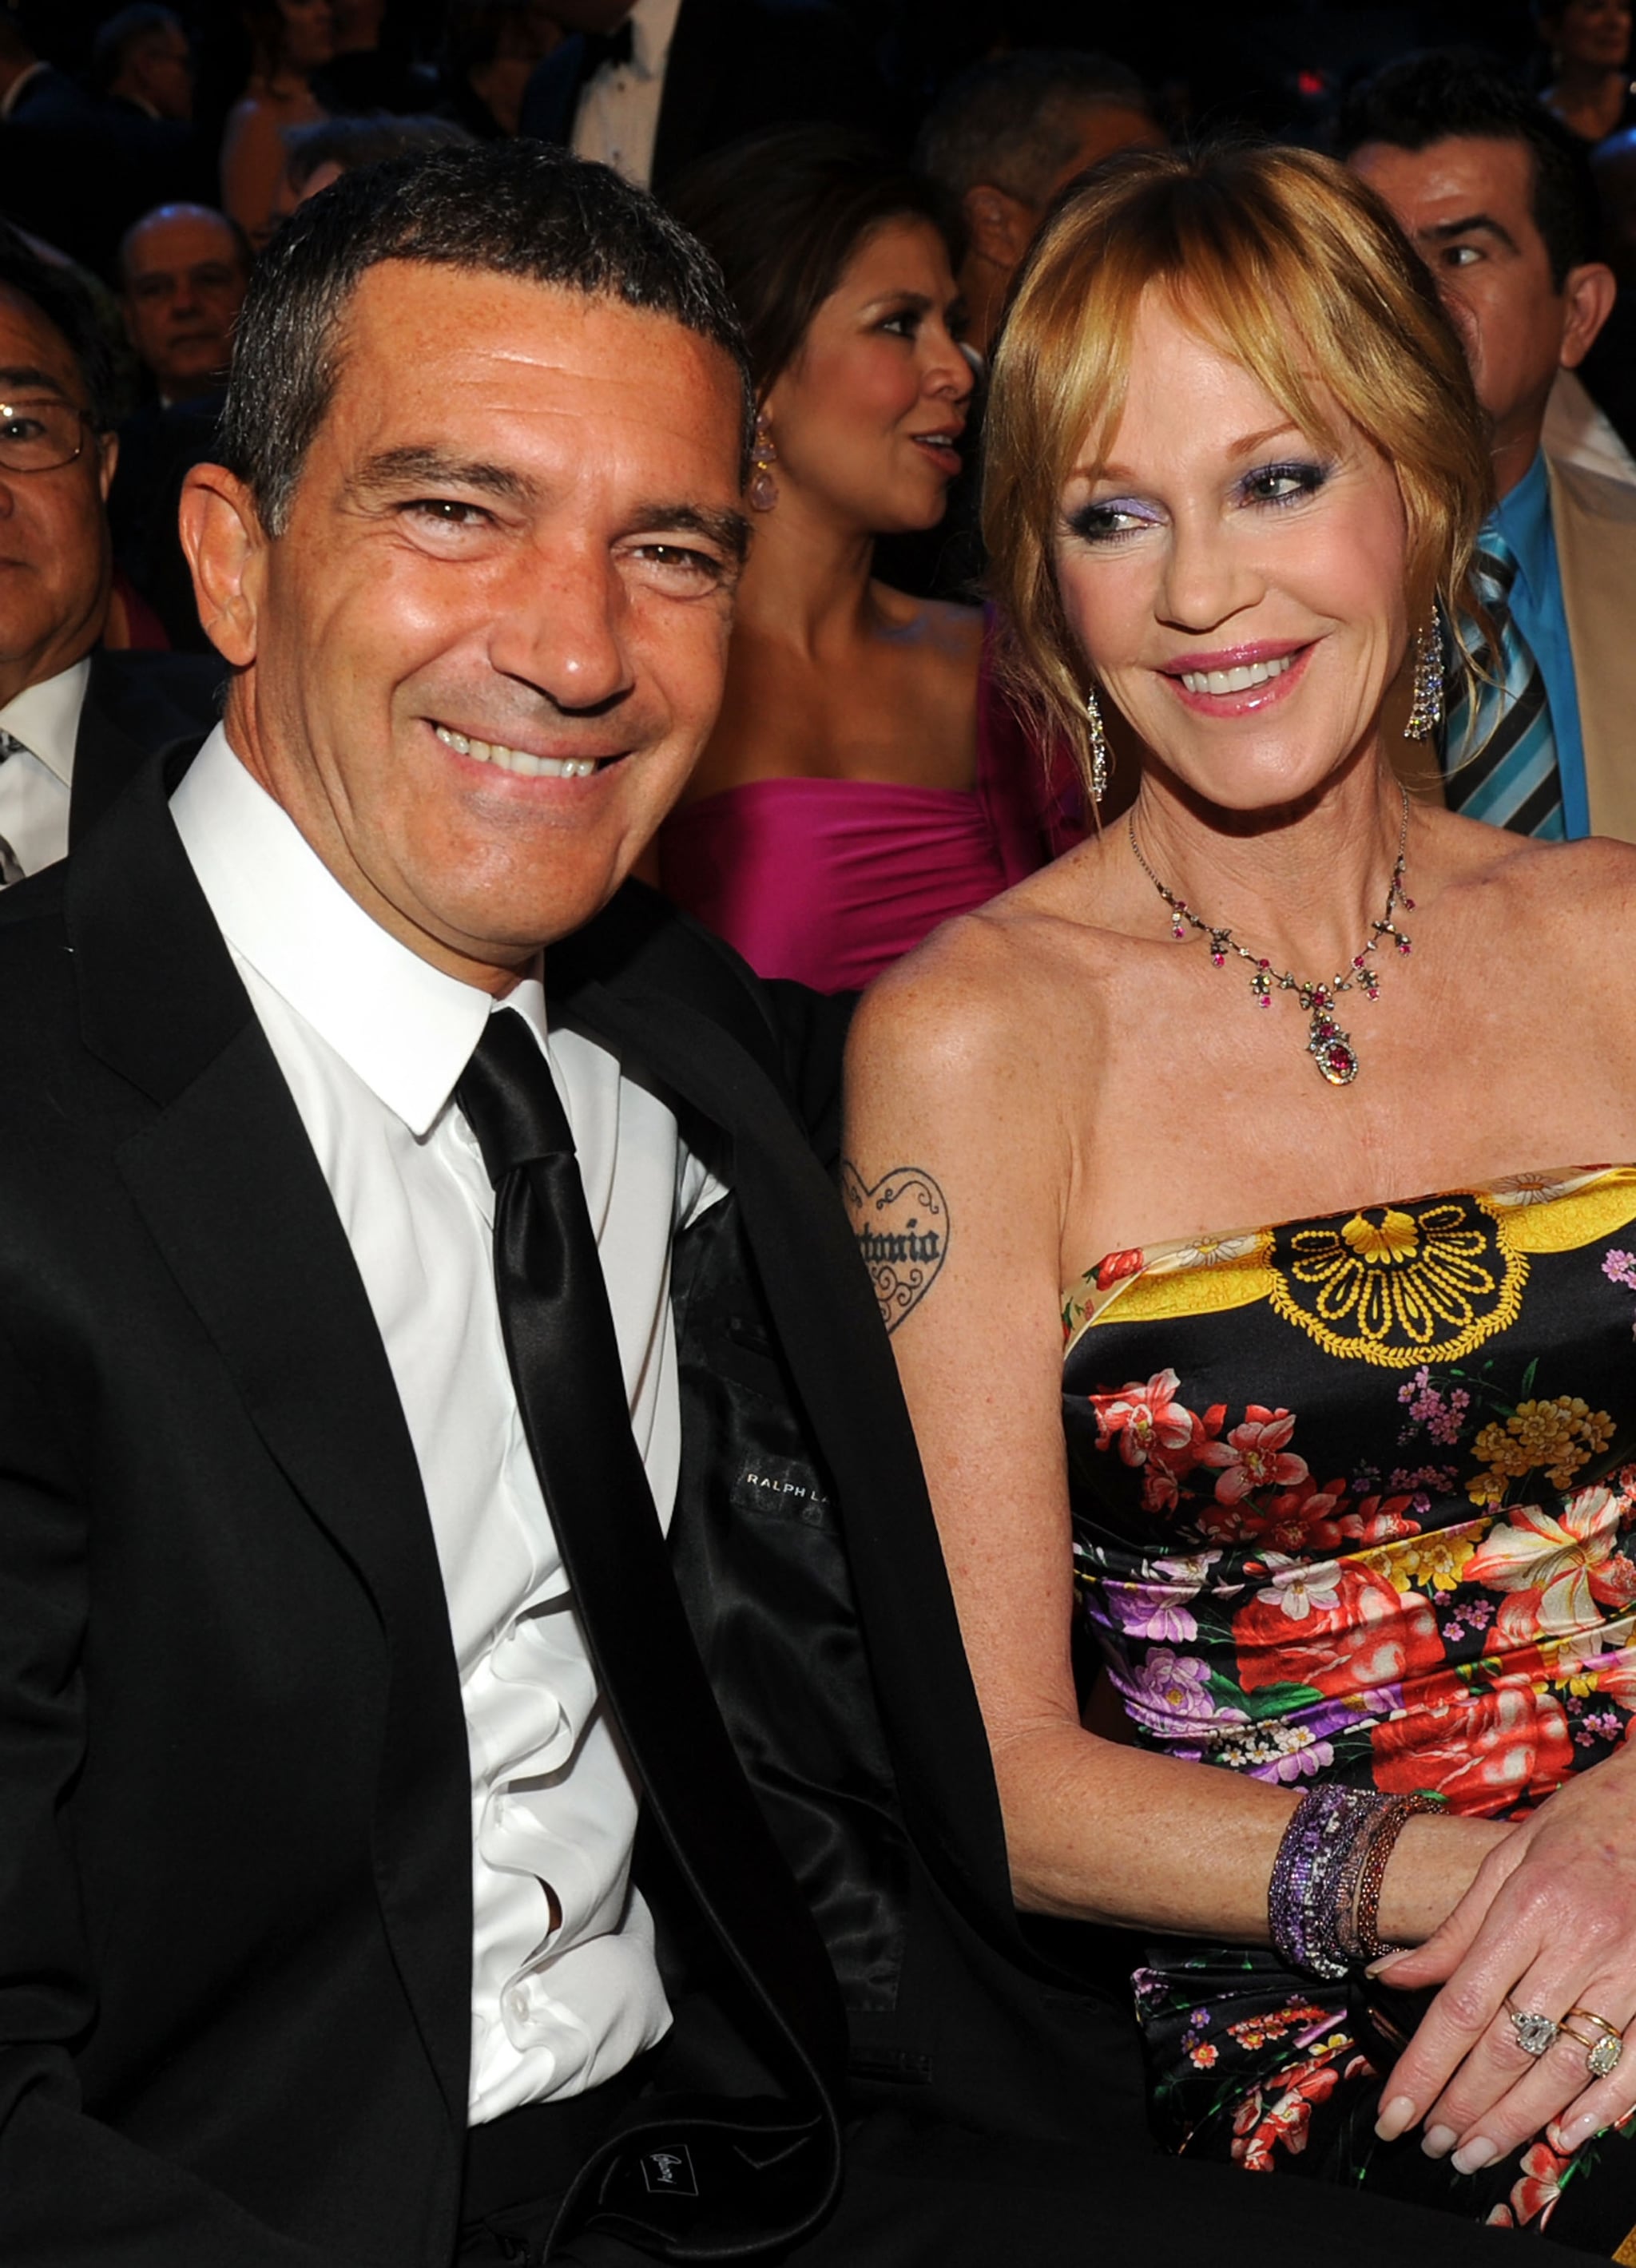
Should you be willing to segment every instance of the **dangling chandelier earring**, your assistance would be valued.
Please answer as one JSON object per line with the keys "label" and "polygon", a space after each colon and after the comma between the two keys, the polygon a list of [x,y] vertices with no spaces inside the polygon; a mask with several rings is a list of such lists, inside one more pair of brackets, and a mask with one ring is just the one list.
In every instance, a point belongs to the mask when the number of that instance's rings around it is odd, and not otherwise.
{"label": "dangling chandelier earring", "polygon": [[751,479],[748,489],[748,500],[755,511],[764,513],[771,512],[778,502],[778,490],[772,475],[772,467],[778,460],[765,413],[758,413],[755,421]]}
{"label": "dangling chandelier earring", "polygon": [[1411,713],[1404,729],[1404,737],[1411,742],[1434,740],[1444,718],[1444,678],[1441,635],[1435,607],[1431,617],[1417,639]]}
{"label": "dangling chandelier earring", "polygon": [[1099,806],[1107,792],[1111,773],[1112,757],[1094,688],[1094,684],[1087,689],[1085,705],[1092,755],[1091,793],[1094,803]]}

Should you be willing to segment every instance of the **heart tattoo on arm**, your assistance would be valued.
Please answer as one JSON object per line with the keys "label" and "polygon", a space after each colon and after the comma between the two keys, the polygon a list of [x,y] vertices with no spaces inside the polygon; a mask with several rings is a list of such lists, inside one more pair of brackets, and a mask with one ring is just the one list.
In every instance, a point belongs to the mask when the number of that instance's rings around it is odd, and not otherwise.
{"label": "heart tattoo on arm", "polygon": [[943,1264],[948,1244],[948,1211],[938,1182],[923,1167],[896,1167],[871,1186],[850,1160],[842,1160],[842,1191],[864,1262],[871,1275],[884,1323],[890,1334],[922,1300]]}

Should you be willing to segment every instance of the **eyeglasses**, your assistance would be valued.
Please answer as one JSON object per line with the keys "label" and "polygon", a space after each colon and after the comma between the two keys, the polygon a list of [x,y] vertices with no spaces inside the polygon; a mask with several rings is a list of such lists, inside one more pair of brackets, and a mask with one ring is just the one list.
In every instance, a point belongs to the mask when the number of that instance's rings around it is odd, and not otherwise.
{"label": "eyeglasses", "polygon": [[17,402],[0,402],[0,468],[16,473],[44,472],[67,465],[80,457],[92,421],[87,413],[56,399],[44,398]]}

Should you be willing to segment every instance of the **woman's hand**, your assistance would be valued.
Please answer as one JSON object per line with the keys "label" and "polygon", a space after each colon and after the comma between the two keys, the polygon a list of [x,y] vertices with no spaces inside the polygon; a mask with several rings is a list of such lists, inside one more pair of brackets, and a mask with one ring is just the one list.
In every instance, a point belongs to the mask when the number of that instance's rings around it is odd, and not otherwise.
{"label": "woman's hand", "polygon": [[[1441,1982],[1443,1987],[1386,2083],[1379,2132],[1391,2139],[1423,2118],[1426,2149],[1469,2173],[1501,2157],[1551,2125],[1553,2143],[1567,2151],[1636,2109],[1636,2047],[1600,2080],[1587,2069],[1588,2049],[1607,2036],[1581,2011],[1593,2011],[1622,2032],[1636,2014],[1636,1751],[1628,1749],[1567,1783],[1492,1851],[1444,1924],[1414,1952],[1395,1957],[1382,1972],[1394,1986],[1411,1990]],[[1524,2051],[1512,2021],[1512,2009],[1570,2021],[1581,2039],[1564,2032],[1537,2058]]]}

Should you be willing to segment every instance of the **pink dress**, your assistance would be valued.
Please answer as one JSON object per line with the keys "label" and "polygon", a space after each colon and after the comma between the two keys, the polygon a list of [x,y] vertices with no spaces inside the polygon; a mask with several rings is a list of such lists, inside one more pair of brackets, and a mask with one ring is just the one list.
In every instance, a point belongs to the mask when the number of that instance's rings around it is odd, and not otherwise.
{"label": "pink dress", "polygon": [[769,778],[727,788],[681,808],[666,824],[660,836],[662,887],[674,902],[726,939],[764,977],[794,978],[824,993],[861,988],[943,922],[981,905],[1046,863],[1057,835],[1045,766],[991,681],[986,635],[978,685],[977,779],[971,790],[939,789],[822,777]]}

